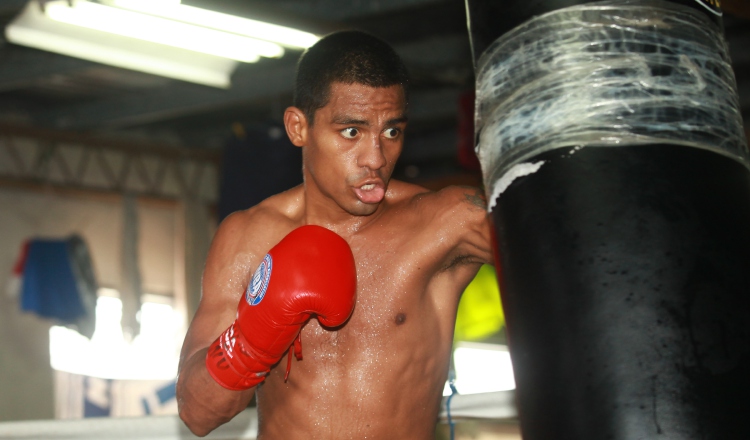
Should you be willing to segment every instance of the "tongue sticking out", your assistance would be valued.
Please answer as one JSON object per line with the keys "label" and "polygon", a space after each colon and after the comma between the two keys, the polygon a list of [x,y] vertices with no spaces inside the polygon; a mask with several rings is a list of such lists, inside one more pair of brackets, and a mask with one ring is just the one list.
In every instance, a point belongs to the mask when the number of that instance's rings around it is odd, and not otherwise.
{"label": "tongue sticking out", "polygon": [[378,185],[373,184],[363,185],[363,186],[359,188],[355,188],[355,192],[359,200],[365,203],[371,204],[380,202],[383,200],[385,192],[384,188]]}

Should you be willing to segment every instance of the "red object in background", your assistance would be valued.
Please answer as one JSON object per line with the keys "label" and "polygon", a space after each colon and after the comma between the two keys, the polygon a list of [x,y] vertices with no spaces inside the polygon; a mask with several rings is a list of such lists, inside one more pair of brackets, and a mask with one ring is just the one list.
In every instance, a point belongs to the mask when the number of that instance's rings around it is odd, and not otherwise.
{"label": "red object in background", "polygon": [[25,240],[21,247],[21,251],[13,267],[12,274],[19,277],[23,274],[23,272],[28,255],[29,248],[30,244],[30,240]]}
{"label": "red object in background", "polygon": [[459,98],[458,125],[458,159],[462,168],[468,171],[480,171],[480,164],[475,152],[474,120],[475,106],[475,93],[472,89],[461,94]]}
{"label": "red object in background", "polygon": [[21,284],[25,266],[29,251],[30,244],[30,240],[25,240],[22,245],[18,256],[15,262],[6,286],[6,292],[9,298],[19,298],[21,291]]}

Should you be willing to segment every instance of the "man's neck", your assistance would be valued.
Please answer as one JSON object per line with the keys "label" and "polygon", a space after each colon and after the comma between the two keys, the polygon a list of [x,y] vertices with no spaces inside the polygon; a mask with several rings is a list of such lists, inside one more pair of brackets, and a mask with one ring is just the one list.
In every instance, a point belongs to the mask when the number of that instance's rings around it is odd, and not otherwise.
{"label": "man's neck", "polygon": [[367,215],[357,215],[347,212],[332,200],[326,197],[320,197],[314,196],[305,190],[303,214],[305,224],[314,224],[323,226],[343,236],[354,234],[378,218],[386,208],[387,201],[383,200],[374,213]]}

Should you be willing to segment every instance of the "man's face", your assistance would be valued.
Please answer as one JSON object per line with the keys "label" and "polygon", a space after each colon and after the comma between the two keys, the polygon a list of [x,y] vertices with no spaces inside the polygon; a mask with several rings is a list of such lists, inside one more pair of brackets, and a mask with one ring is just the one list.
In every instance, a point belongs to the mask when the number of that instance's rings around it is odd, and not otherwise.
{"label": "man's face", "polygon": [[375,88],[359,84],[332,83],[329,102],[315,113],[314,125],[308,128],[303,150],[306,190],[312,193],[316,192],[333,201],[342,209],[352,215],[369,215],[375,211],[383,199],[396,161],[402,151],[406,121],[406,104],[403,88],[399,85],[381,88]]}

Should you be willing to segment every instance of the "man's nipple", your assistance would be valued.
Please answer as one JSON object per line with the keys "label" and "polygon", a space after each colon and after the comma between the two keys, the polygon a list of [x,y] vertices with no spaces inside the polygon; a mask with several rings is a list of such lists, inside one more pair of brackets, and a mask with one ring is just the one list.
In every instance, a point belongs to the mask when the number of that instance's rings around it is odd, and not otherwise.
{"label": "man's nipple", "polygon": [[404,313],[398,313],[395,318],[394,320],[396,324],[397,325],[401,325],[405,323],[406,319],[406,314]]}

